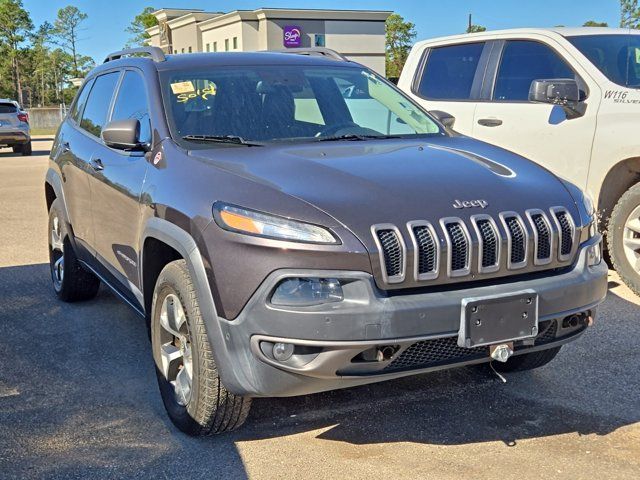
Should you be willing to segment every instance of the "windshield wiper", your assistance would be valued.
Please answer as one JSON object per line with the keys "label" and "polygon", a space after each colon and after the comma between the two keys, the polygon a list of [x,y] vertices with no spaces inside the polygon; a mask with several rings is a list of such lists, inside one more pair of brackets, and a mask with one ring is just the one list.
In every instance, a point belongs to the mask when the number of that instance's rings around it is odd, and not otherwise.
{"label": "windshield wiper", "polygon": [[348,134],[342,135],[316,138],[318,142],[329,141],[343,141],[341,140],[350,141],[362,141],[372,139],[394,139],[401,138],[400,136],[390,135],[370,135]]}
{"label": "windshield wiper", "polygon": [[251,146],[263,146],[263,144],[255,142],[248,141],[243,138],[244,137],[233,135],[186,135],[181,138],[189,141],[195,141],[217,143],[223,143],[240,145]]}

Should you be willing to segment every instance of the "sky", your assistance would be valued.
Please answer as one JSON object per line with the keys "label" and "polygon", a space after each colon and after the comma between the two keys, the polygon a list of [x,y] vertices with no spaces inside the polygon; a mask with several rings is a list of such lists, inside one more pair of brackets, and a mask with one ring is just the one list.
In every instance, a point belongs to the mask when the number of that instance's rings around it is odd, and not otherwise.
{"label": "sky", "polygon": [[158,8],[191,8],[209,11],[229,11],[239,9],[253,9],[263,7],[286,8],[316,8],[392,10],[416,24],[417,40],[465,32],[469,14],[473,14],[473,23],[485,26],[490,30],[521,27],[579,26],[589,20],[607,23],[611,26],[617,26],[619,19],[619,0],[537,0],[533,1],[513,0],[396,0],[392,1],[372,0],[363,1],[343,0],[305,0],[289,1],[267,0],[258,1],[176,0],[23,0],[23,4],[29,12],[36,27],[45,21],[53,22],[58,9],[71,4],[88,14],[79,44],[79,53],[90,56],[99,61],[111,52],[121,49],[129,36],[124,30],[135,15],[148,5]]}

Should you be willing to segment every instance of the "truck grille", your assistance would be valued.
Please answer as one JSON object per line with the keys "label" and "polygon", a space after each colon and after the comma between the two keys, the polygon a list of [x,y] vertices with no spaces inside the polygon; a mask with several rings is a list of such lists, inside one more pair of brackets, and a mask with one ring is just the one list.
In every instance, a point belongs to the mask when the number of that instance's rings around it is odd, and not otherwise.
{"label": "truck grille", "polygon": [[[488,215],[474,215],[468,221],[455,217],[442,218],[436,224],[425,221],[414,221],[407,224],[407,233],[413,249],[409,251],[414,281],[421,282],[440,278],[467,277],[474,273],[483,274],[498,272],[506,273],[529,266],[540,266],[549,264],[551,269],[569,261],[574,253],[576,242],[576,227],[570,213],[562,207],[555,207],[546,212],[534,209],[528,211],[522,216],[515,212],[503,212],[498,215],[500,222]],[[384,283],[402,283],[406,278],[407,254],[403,234],[395,225],[382,224],[371,227],[378,249]],[[473,238],[469,231],[475,232]],[[434,228],[439,225],[439,232]],[[506,255],[501,253],[506,248]],[[529,219],[527,224],[523,217]]]}

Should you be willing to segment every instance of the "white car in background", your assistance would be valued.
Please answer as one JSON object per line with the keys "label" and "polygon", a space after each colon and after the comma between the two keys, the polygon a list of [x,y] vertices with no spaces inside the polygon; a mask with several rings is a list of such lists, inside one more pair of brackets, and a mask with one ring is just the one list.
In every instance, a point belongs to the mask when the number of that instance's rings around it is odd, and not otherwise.
{"label": "white car in background", "polygon": [[607,233],[609,254],[616,269],[624,280],[637,294],[640,290],[640,30],[588,28],[519,29],[468,34],[428,40],[415,44],[397,85],[456,131],[500,146],[534,160],[584,189],[593,197],[601,219],[600,225]]}
{"label": "white car in background", "polygon": [[0,99],[0,147],[6,146],[12,148],[14,153],[20,153],[24,156],[30,156],[32,152],[31,135],[30,130],[28,113],[23,110],[17,102],[7,99]]}

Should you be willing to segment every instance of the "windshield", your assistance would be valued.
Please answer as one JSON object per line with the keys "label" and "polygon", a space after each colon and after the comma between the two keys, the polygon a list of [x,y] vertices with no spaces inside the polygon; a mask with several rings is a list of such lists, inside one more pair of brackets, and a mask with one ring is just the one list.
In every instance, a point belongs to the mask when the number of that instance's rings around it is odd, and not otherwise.
{"label": "windshield", "polygon": [[162,72],[161,77],[164,97],[168,118],[174,137],[196,144],[209,140],[227,140],[236,145],[252,142],[318,141],[325,139],[359,139],[427,135],[445,135],[436,122],[407,97],[369,70],[349,67],[297,67],[275,65],[265,66],[222,67]]}
{"label": "windshield", "polygon": [[634,88],[640,88],[640,35],[610,34],[612,35],[589,35],[568,37],[569,41],[582,53],[610,80],[619,85]]}

